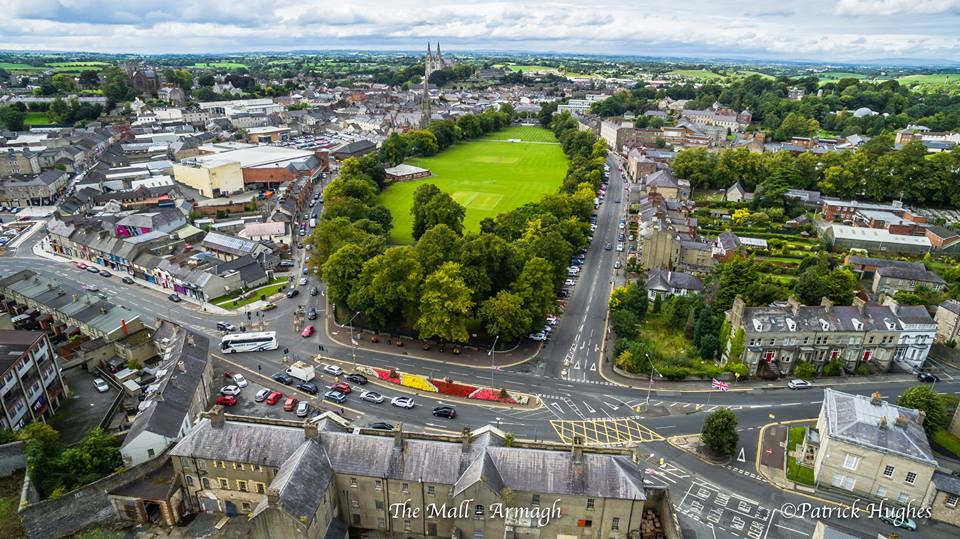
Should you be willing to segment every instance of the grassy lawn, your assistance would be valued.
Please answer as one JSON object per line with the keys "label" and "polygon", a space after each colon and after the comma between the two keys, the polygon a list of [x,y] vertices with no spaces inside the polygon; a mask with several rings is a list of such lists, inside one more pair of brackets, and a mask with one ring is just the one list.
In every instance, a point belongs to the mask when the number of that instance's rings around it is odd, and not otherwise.
{"label": "grassy lawn", "polygon": [[212,68],[229,69],[248,68],[247,64],[240,63],[234,62],[209,62],[205,63],[195,63],[192,67],[201,68]]}
{"label": "grassy lawn", "polygon": [[[815,485],[813,468],[799,465],[794,456],[788,456],[787,467],[787,478],[795,482],[811,486]],[[789,433],[788,444],[787,451],[792,451],[803,442],[805,427],[791,427]]]}
{"label": "grassy lawn", "polygon": [[0,62],[0,68],[10,72],[36,72],[43,71],[47,68],[34,66],[27,64],[21,63],[7,62]]}
{"label": "grassy lawn", "polygon": [[504,68],[514,72],[549,72],[558,73],[557,69],[552,67],[539,65],[532,65],[498,64],[493,67]]}
{"label": "grassy lawn", "polygon": [[[412,243],[412,216],[410,212],[413,192],[421,183],[432,183],[451,196],[466,208],[465,230],[478,231],[480,220],[506,212],[532,201],[537,201],[543,193],[557,191],[567,170],[566,158],[559,144],[543,142],[556,142],[550,131],[535,127],[511,127],[487,135],[483,138],[459,144],[435,156],[407,160],[410,164],[428,169],[434,174],[426,179],[392,184],[380,196],[382,203],[391,211],[394,226],[388,240],[394,244]],[[519,139],[525,142],[516,143],[505,142],[509,139]]]}
{"label": "grassy lawn", "polygon": [[78,61],[76,62],[47,62],[47,66],[62,68],[87,68],[91,69],[109,66],[110,62],[96,61]]}
{"label": "grassy lawn", "polygon": [[922,91],[929,91],[960,90],[960,74],[956,73],[942,73],[940,74],[929,74],[904,76],[897,79],[901,84],[908,86],[916,85],[916,88]]}
{"label": "grassy lawn", "polygon": [[674,75],[688,78],[706,80],[710,80],[722,78],[722,75],[707,70],[699,69],[680,69],[667,72],[668,75]]}
{"label": "grassy lawn", "polygon": [[640,333],[647,341],[657,343],[657,347],[665,357],[698,357],[698,353],[691,342],[686,338],[682,328],[673,327],[658,314],[651,314],[641,322]]}
{"label": "grassy lawn", "polygon": [[233,298],[240,296],[243,292],[237,291],[212,299],[210,303],[225,308],[238,308],[254,302],[260,300],[261,295],[268,297],[284,289],[287,285],[289,278],[283,277],[273,279],[268,284],[257,289],[248,297],[234,301]]}
{"label": "grassy lawn", "polygon": [[946,430],[942,429],[932,436],[932,441],[951,453],[957,458],[960,458],[960,438]]}
{"label": "grassy lawn", "polygon": [[35,125],[46,125],[51,123],[49,120],[46,112],[30,111],[26,113],[24,121],[24,125],[28,126]]}

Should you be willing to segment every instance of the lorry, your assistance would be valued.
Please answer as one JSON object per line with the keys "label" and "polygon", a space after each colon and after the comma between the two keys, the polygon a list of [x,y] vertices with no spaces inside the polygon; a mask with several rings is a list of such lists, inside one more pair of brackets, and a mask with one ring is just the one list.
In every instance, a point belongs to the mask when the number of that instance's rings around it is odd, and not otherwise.
{"label": "lorry", "polygon": [[285,372],[290,376],[303,382],[311,382],[315,377],[315,369],[313,366],[301,361],[295,361]]}

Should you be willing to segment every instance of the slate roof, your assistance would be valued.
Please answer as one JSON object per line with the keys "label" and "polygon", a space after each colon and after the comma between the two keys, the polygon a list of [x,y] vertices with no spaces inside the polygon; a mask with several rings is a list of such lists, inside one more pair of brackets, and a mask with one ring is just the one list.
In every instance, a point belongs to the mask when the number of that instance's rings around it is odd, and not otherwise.
{"label": "slate roof", "polygon": [[284,511],[299,521],[303,519],[307,526],[311,525],[318,508],[321,503],[334,476],[330,461],[324,449],[312,440],[308,440],[295,450],[279,469],[269,488],[279,493],[279,504]]}
{"label": "slate roof", "polygon": [[206,248],[236,255],[250,254],[256,249],[256,242],[214,232],[210,232],[204,238],[200,245]]}
{"label": "slate roof", "polygon": [[906,279],[916,281],[920,281],[938,284],[946,284],[946,281],[934,272],[925,269],[917,268],[909,268],[894,266],[885,266],[877,269],[876,274],[882,277],[898,279]]}
{"label": "slate roof", "polygon": [[669,170],[663,169],[650,174],[645,178],[644,182],[647,187],[674,188],[678,187],[677,179],[675,177]]}
{"label": "slate roof", "polygon": [[949,299],[940,304],[940,308],[941,307],[950,312],[960,315],[960,301]]}
{"label": "slate roof", "polygon": [[169,453],[173,456],[187,456],[205,459],[248,463],[279,468],[306,440],[304,430],[300,428],[232,421],[226,421],[222,427],[213,427],[209,418],[202,418],[177,444]]}
{"label": "slate roof", "polygon": [[702,281],[694,275],[688,273],[671,271],[663,269],[653,269],[648,274],[646,285],[647,290],[665,290],[682,289],[694,291],[700,291],[703,287]]}
{"label": "slate roof", "polygon": [[[899,406],[881,400],[879,404],[873,404],[870,396],[848,394],[825,387],[824,392],[823,413],[826,418],[826,433],[820,433],[835,439],[888,454],[892,454],[933,466],[938,465],[934,457],[922,425],[917,422],[918,410]],[[897,426],[896,421],[899,416],[905,416],[908,420],[905,426]],[[882,417],[886,417],[887,427],[882,429],[880,425]]]}
{"label": "slate roof", "polygon": [[908,268],[925,269],[923,263],[867,257],[856,255],[849,255],[845,258],[848,265],[863,266],[874,266],[878,268],[885,267],[893,267]]}
{"label": "slate roof", "polygon": [[936,489],[954,495],[960,496],[960,477],[937,471],[933,475],[932,479]]}
{"label": "slate roof", "polygon": [[957,230],[945,226],[937,225],[932,225],[927,227],[928,231],[937,236],[944,239],[956,237],[960,234]]}

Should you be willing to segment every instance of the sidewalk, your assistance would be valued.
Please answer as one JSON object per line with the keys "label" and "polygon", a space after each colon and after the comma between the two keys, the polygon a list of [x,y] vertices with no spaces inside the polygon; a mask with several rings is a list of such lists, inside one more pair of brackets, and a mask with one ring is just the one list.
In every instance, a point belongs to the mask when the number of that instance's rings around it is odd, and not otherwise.
{"label": "sidewalk", "polygon": [[[353,328],[353,336],[358,344],[354,347],[358,351],[369,351],[466,367],[488,369],[492,366],[497,369],[515,366],[533,359],[540,352],[541,344],[524,339],[519,345],[509,350],[502,351],[498,350],[492,356],[488,354],[489,349],[470,346],[461,346],[459,355],[452,352],[453,346],[448,343],[441,347],[436,344],[430,344],[429,349],[425,349],[425,341],[402,336],[375,333],[357,328]],[[352,348],[350,326],[336,324],[327,301],[326,305],[324,330],[328,338],[344,347]],[[376,338],[380,342],[372,342],[371,338]],[[403,346],[397,346],[401,341]]]}
{"label": "sidewalk", "polygon": [[[78,258],[69,257],[48,251],[42,247],[46,242],[45,238],[37,242],[33,246],[33,254],[40,257],[60,262],[70,262],[68,263],[81,262],[91,264],[95,264],[95,262]],[[180,295],[182,300],[190,303],[200,308],[205,312],[227,316],[233,316],[240,315],[241,311],[231,311],[212,304],[207,302],[202,303],[191,297],[184,295]],[[157,291],[167,295],[175,292],[171,289],[168,289],[138,278],[124,272],[124,276],[130,277],[137,285]]]}

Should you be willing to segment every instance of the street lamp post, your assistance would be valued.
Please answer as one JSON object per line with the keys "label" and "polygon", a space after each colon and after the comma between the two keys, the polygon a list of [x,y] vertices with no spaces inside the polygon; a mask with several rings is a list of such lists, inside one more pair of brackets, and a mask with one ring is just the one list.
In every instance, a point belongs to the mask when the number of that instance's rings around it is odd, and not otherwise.
{"label": "street lamp post", "polygon": [[356,368],[356,354],[357,342],[354,338],[353,329],[353,320],[361,313],[358,310],[351,318],[348,323],[350,327],[350,336],[352,348],[352,359],[354,368]]}
{"label": "street lamp post", "polygon": [[650,370],[649,378],[648,389],[646,397],[645,408],[647,411],[649,408],[649,403],[652,390],[653,374],[653,366],[652,361],[649,355],[649,353],[645,353],[646,358],[650,364],[651,372]]}
{"label": "street lamp post", "polygon": [[499,338],[499,335],[497,335],[493,344],[491,348],[488,352],[488,354],[491,358],[491,375],[490,373],[491,381],[491,389],[494,389],[494,382],[495,360],[495,348]]}

